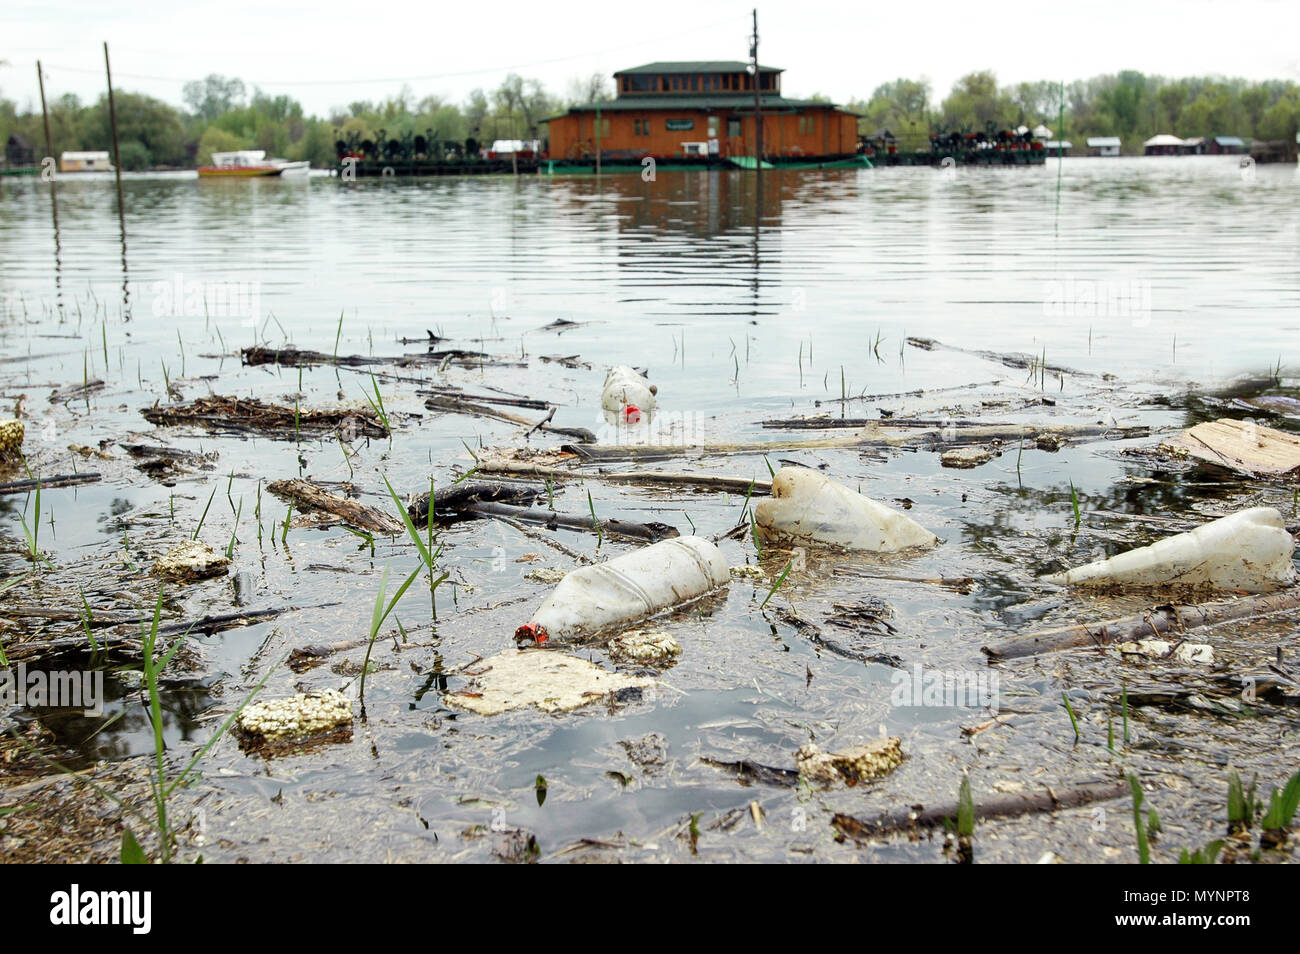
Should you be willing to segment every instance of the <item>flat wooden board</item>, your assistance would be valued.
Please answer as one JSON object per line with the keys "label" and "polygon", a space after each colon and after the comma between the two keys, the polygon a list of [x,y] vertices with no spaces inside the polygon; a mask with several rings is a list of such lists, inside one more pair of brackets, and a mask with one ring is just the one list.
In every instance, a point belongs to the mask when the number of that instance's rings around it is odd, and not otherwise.
{"label": "flat wooden board", "polygon": [[1300,473],[1300,436],[1245,421],[1220,419],[1215,421],[1201,423],[1162,443],[1161,449],[1188,456],[1241,473],[1263,477],[1285,477]]}

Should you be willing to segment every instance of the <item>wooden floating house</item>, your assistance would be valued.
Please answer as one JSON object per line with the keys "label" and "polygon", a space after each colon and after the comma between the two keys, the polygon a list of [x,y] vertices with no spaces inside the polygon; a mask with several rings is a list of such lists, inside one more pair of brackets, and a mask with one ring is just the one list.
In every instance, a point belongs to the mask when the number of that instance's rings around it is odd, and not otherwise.
{"label": "wooden floating house", "polygon": [[645,159],[653,159],[657,168],[754,167],[758,135],[754,85],[757,81],[763,165],[788,168],[871,165],[858,149],[855,114],[830,102],[785,97],[781,92],[782,69],[761,65],[754,74],[749,64],[738,61],[693,61],[689,62],[656,62],[614,73],[617,96],[611,101],[583,104],[543,120],[548,126],[547,144],[540,172],[556,173],[594,171],[598,154],[603,171],[640,170]]}

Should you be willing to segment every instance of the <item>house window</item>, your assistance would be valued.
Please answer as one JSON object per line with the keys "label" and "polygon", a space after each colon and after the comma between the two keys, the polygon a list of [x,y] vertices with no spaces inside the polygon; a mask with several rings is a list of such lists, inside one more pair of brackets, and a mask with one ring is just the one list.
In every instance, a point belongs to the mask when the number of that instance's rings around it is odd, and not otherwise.
{"label": "house window", "polygon": [[638,119],[634,121],[634,135],[641,136],[646,136],[650,134],[650,121],[647,119]]}
{"label": "house window", "polygon": [[815,134],[815,116],[811,115],[799,115],[798,130],[800,134]]}
{"label": "house window", "polygon": [[740,119],[730,118],[728,121],[728,137],[733,138],[738,138],[742,136],[742,123]]}
{"label": "house window", "polygon": [[699,82],[699,75],[691,75],[690,80],[690,91],[697,91]]}
{"label": "house window", "polygon": [[636,74],[624,76],[625,90],[629,92],[647,92],[653,90],[656,77]]}

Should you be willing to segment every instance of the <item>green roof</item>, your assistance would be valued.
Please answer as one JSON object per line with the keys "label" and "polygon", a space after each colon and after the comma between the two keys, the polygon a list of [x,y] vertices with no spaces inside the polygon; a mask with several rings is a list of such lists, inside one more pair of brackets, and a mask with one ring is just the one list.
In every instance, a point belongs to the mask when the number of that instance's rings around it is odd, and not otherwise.
{"label": "green roof", "polygon": [[[601,112],[648,110],[725,110],[742,113],[752,113],[754,108],[752,92],[727,95],[680,95],[666,94],[624,95],[612,100],[599,103]],[[848,112],[835,104],[817,100],[793,99],[765,93],[761,98],[761,109],[773,112],[817,107],[835,109]],[[576,112],[594,112],[599,104],[589,103],[572,107],[564,113],[542,118],[543,122]]]}
{"label": "green roof", "polygon": [[[744,61],[673,61],[671,62],[656,62],[633,68],[618,71],[613,75],[636,74],[711,73],[723,73],[746,72],[750,64]],[[783,69],[769,66],[759,66],[761,72],[783,72]]]}

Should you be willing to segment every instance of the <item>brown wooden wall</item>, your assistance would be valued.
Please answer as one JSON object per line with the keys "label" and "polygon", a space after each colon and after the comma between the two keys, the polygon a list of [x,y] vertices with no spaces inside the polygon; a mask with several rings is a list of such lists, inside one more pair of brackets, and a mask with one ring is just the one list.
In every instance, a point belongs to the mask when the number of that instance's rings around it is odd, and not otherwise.
{"label": "brown wooden wall", "polygon": [[[607,156],[623,153],[668,158],[681,156],[681,142],[700,142],[717,137],[721,157],[754,154],[754,121],[752,115],[736,114],[741,123],[740,136],[729,136],[731,113],[723,110],[708,112],[697,110],[643,110],[602,111],[601,151]],[[856,152],[856,116],[827,107],[814,107],[795,113],[764,113],[763,118],[763,151],[766,156],[799,156],[847,155]],[[583,154],[595,156],[595,111],[560,116],[548,122],[549,159],[579,158]],[[693,130],[667,130],[666,120],[694,120]],[[710,120],[717,132],[710,136]]]}

